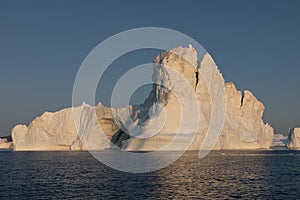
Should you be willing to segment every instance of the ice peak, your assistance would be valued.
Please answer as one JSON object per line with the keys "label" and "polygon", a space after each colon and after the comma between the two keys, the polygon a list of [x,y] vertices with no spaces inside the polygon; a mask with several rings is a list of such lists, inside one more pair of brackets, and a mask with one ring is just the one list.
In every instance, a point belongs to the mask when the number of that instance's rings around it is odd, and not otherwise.
{"label": "ice peak", "polygon": [[189,62],[194,66],[196,67],[197,65],[197,52],[195,48],[190,44],[189,44],[187,48],[180,46],[172,49],[169,51],[175,54],[180,57],[181,57],[185,60]]}

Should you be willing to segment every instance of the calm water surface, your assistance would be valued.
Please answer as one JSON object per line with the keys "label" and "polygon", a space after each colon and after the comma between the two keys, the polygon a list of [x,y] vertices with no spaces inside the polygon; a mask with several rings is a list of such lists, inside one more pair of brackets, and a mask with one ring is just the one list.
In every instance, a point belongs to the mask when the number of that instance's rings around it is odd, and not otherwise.
{"label": "calm water surface", "polygon": [[141,174],[132,174],[116,171],[98,162],[88,152],[0,152],[0,199],[20,199],[24,198],[35,199],[63,199],[67,198],[78,199],[113,199],[117,198],[126,199],[300,199],[300,152],[294,151],[274,151],[238,151],[212,152],[206,157],[200,160],[196,152],[189,152],[185,154],[177,161],[168,167],[156,172]]}

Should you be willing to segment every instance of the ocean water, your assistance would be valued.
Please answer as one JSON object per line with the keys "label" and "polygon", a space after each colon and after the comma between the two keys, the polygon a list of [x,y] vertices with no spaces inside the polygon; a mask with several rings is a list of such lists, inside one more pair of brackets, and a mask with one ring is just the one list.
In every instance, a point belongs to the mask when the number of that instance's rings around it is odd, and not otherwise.
{"label": "ocean water", "polygon": [[132,174],[116,171],[100,163],[87,152],[0,152],[0,199],[64,199],[68,198],[77,199],[300,199],[300,151],[286,151],[273,150],[269,151],[213,151],[206,157],[200,160],[197,152],[187,152],[177,161],[171,165],[158,171],[144,174]]}

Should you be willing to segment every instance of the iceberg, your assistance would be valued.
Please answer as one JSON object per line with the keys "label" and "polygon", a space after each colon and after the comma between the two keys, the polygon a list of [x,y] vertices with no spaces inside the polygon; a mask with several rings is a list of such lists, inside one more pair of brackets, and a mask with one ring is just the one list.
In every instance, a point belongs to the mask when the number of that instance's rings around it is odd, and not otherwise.
{"label": "iceberg", "polygon": [[[119,148],[125,151],[185,150],[196,150],[211,147],[206,143],[210,143],[215,150],[228,149],[254,149],[269,148],[272,142],[274,134],[273,128],[262,120],[264,105],[248,90],[242,92],[238,91],[233,83],[226,83],[218,68],[210,55],[206,54],[199,63],[196,50],[191,45],[187,48],[178,47],[166,52],[161,53],[154,59],[153,74],[153,89],[142,105],[132,105],[122,108],[113,108],[105,107],[100,103],[94,107],[84,103],[80,106],[72,108],[67,108],[54,113],[46,112],[28,125],[18,125],[12,129],[13,146],[14,150],[100,150],[108,148]],[[212,135],[215,130],[210,127],[210,123],[222,123],[223,125],[219,135],[211,141],[206,136]],[[221,102],[211,96],[219,96],[224,93],[224,109]],[[213,108],[224,114],[224,120],[218,115],[213,119],[214,112]],[[225,88],[220,88],[217,84],[213,85],[218,80]],[[207,77],[201,77],[204,73]]]}
{"label": "iceberg", "polygon": [[2,149],[6,150],[7,149],[12,149],[13,143],[12,145],[12,140],[11,136],[7,136],[5,137],[1,137],[0,140],[0,150]]}
{"label": "iceberg", "polygon": [[288,148],[291,149],[300,149],[300,128],[292,128],[289,130],[288,139]]}
{"label": "iceberg", "polygon": [[288,141],[288,136],[286,136],[282,134],[274,134],[274,137],[272,142],[271,147],[287,147]]}

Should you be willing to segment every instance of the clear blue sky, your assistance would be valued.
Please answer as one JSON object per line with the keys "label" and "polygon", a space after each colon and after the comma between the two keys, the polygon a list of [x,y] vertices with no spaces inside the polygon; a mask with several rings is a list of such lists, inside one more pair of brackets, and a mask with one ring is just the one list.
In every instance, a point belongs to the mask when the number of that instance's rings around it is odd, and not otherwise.
{"label": "clear blue sky", "polygon": [[[2,0],[0,4],[0,92],[1,96],[0,113],[0,135],[8,135],[12,127],[19,123],[27,123],[45,111],[54,111],[71,106],[73,81],[82,61],[91,50],[100,42],[113,35],[131,28],[150,26],[155,26],[169,28],[182,32],[197,40],[214,58],[227,81],[233,81],[240,90],[249,89],[265,104],[266,108],[264,119],[280,132],[286,132],[289,127],[300,126],[300,67],[299,63],[300,55],[300,1],[276,1],[272,0],[230,1],[132,1],[78,1],[74,0],[54,1],[24,1]],[[137,53],[138,56],[128,56],[122,60],[116,61],[115,66],[124,67],[127,61],[136,64],[151,60],[157,52],[151,51],[144,53]],[[97,95],[101,101],[105,101],[107,91],[102,91]]]}

